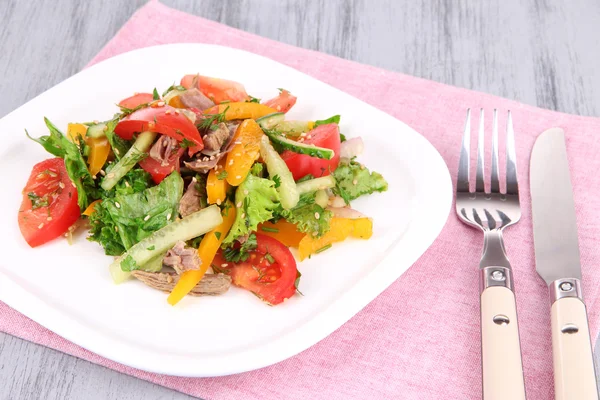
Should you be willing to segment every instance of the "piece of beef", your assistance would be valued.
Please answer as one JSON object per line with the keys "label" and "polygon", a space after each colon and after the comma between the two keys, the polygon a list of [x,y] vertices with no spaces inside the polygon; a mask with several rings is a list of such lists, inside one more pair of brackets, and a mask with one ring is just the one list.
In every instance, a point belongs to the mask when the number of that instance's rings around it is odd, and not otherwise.
{"label": "piece of beef", "polygon": [[203,138],[204,148],[202,151],[202,153],[210,156],[219,153],[224,144],[230,139],[232,135],[229,128],[225,123],[219,123],[215,130],[209,130],[207,134]]}
{"label": "piece of beef", "polygon": [[199,270],[201,263],[197,249],[187,247],[183,241],[179,241],[168,251],[163,259],[163,265],[166,266],[171,267],[176,270],[177,275],[190,270]]}
{"label": "piece of beef", "polygon": [[[231,276],[223,274],[205,274],[200,281],[188,294],[192,296],[218,295],[227,292],[231,285]],[[175,273],[163,272],[150,272],[139,270],[134,270],[132,275],[147,285],[153,288],[170,293],[174,288],[181,277]]]}
{"label": "piece of beef", "polygon": [[195,212],[200,210],[202,207],[201,203],[202,193],[198,187],[198,180],[194,177],[191,181],[186,190],[180,201],[179,206],[179,213],[182,218]]}
{"label": "piece of beef", "polygon": [[166,135],[160,135],[159,139],[156,142],[151,148],[149,152],[149,156],[157,161],[161,163],[162,166],[168,165],[168,161],[172,154],[176,152],[179,148],[177,140],[173,138]]}
{"label": "piece of beef", "polygon": [[[214,154],[210,155],[202,154],[198,158],[188,162],[184,162],[185,166],[196,172],[207,173],[216,166],[221,159],[223,157],[233,148],[234,142],[232,139],[239,124],[238,122],[229,122],[226,124],[229,131],[229,136],[225,142],[221,145],[221,149]],[[207,147],[201,152],[204,153],[206,148]]]}
{"label": "piece of beef", "polygon": [[204,95],[201,91],[194,87],[193,87],[183,92],[179,97],[182,103],[188,108],[196,108],[203,111],[214,106],[215,105],[213,101]]}

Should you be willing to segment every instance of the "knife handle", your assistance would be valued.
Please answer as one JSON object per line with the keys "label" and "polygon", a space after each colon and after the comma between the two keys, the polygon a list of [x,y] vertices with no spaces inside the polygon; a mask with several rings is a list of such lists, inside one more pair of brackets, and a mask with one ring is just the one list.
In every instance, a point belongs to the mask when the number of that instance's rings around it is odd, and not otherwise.
{"label": "knife handle", "polygon": [[517,317],[515,297],[513,291],[508,287],[500,286],[485,287],[481,294],[481,322],[482,344],[483,390],[483,399],[488,400],[526,400]]}
{"label": "knife handle", "polygon": [[598,400],[598,394],[592,349],[587,318],[586,308],[581,298],[578,280],[570,279],[554,282],[551,286],[551,293],[557,293],[552,296],[554,301],[551,310],[551,322],[554,372],[555,394],[555,400]]}

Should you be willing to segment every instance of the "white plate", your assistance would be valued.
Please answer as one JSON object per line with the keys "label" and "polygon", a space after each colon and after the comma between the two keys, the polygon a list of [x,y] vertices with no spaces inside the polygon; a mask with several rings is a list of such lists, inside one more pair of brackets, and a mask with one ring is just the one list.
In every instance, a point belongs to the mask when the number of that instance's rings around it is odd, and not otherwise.
{"label": "white plate", "polygon": [[[428,141],[404,123],[345,93],[291,68],[257,55],[225,47],[197,44],[175,44],[141,49],[112,58],[83,71],[42,94],[0,120],[2,143],[0,150],[0,180],[3,184],[0,208],[2,257],[0,261],[0,299],[23,314],[69,340],[91,351],[118,362],[147,371],[173,375],[200,377],[227,375],[264,367],[286,359],[308,348],[334,331],[364,307],[408,269],[431,244],[445,224],[451,202],[451,183],[445,163]],[[42,117],[46,116],[65,131],[67,122],[108,119],[117,111],[114,103],[138,91],[148,91],[157,86],[160,92],[185,74],[196,72],[243,82],[250,94],[260,98],[273,97],[281,86],[298,96],[298,102],[289,114],[290,119],[318,119],[341,113],[341,131],[349,137],[363,136],[366,149],[360,160],[373,170],[381,172],[389,183],[389,191],[359,199],[352,205],[374,219],[374,235],[370,241],[347,241],[298,265],[303,277],[300,288],[303,293],[276,307],[268,307],[248,292],[233,287],[226,295],[212,298],[187,298],[174,308],[167,304],[165,295],[136,281],[114,286],[107,271],[110,260],[99,246],[80,237],[71,247],[62,239],[35,249],[30,249],[20,235],[16,219],[22,190],[33,164],[50,156],[37,144],[26,139],[23,128],[36,136],[47,134]]]}

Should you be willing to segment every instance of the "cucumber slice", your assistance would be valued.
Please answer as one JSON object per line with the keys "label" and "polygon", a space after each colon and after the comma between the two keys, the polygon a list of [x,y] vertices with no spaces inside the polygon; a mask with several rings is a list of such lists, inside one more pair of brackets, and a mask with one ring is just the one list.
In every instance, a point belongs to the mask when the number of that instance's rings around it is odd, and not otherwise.
{"label": "cucumber slice", "polygon": [[327,208],[328,204],[329,198],[325,190],[318,190],[315,195],[315,203],[322,207],[323,208]]}
{"label": "cucumber slice", "polygon": [[219,206],[213,205],[189,215],[182,219],[167,225],[131,247],[128,251],[119,257],[110,265],[109,269],[114,282],[121,283],[130,277],[131,272],[122,270],[121,263],[126,257],[132,257],[136,264],[140,266],[146,265],[157,256],[165,252],[173,246],[178,241],[186,241],[204,234],[222,223],[222,218]]}
{"label": "cucumber slice", "polygon": [[124,175],[146,156],[148,151],[152,145],[157,133],[147,131],[140,134],[132,146],[127,152],[114,166],[107,174],[100,186],[107,191],[113,188]]}
{"label": "cucumber slice", "polygon": [[308,121],[282,121],[273,128],[273,129],[277,131],[284,132],[288,136],[298,137],[303,133],[310,131],[310,126],[315,123]]}
{"label": "cucumber slice", "polygon": [[285,113],[277,112],[276,113],[272,113],[256,119],[256,121],[263,130],[268,129],[273,129],[275,126],[284,121],[285,117]]}
{"label": "cucumber slice", "polygon": [[333,176],[329,175],[323,177],[312,179],[307,180],[296,184],[297,190],[300,195],[307,193],[323,190],[335,187],[336,182]]}
{"label": "cucumber slice", "polygon": [[266,163],[270,178],[273,179],[277,175],[279,179],[279,185],[276,189],[280,196],[280,200],[281,204],[284,209],[290,209],[296,206],[299,200],[299,196],[294,179],[285,162],[272,146],[267,136],[262,136],[260,144],[260,154],[262,158]]}
{"label": "cucumber slice", "polygon": [[97,138],[101,138],[106,136],[105,132],[108,129],[106,123],[101,123],[89,125],[86,132],[86,137]]}
{"label": "cucumber slice", "polygon": [[277,132],[266,129],[264,133],[270,138],[272,142],[278,144],[285,150],[289,150],[296,153],[303,154],[322,159],[331,159],[335,154],[333,150],[325,148],[318,147],[312,144],[307,144],[294,141],[286,138]]}

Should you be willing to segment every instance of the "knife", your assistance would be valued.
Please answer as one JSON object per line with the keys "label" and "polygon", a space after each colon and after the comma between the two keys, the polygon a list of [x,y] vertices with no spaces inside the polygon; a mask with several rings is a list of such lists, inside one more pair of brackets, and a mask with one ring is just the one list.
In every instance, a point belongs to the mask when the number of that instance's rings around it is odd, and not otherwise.
{"label": "knife", "polygon": [[553,128],[544,132],[537,138],[532,151],[530,165],[530,179],[536,270],[549,287],[551,304],[551,322],[555,394],[555,400],[598,400],[598,393],[586,309],[583,299],[581,287],[581,271],[575,210],[568,164],[564,133],[561,128]]}

